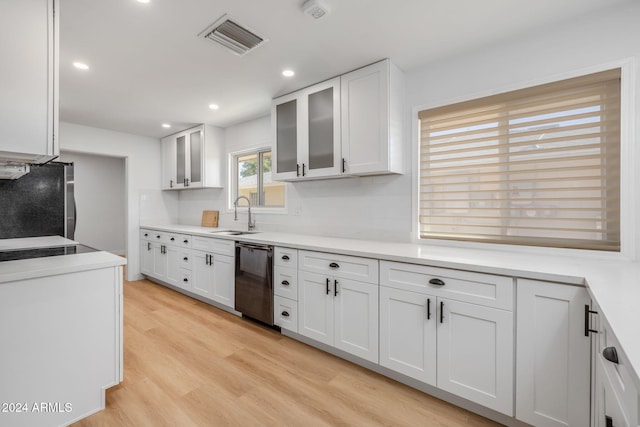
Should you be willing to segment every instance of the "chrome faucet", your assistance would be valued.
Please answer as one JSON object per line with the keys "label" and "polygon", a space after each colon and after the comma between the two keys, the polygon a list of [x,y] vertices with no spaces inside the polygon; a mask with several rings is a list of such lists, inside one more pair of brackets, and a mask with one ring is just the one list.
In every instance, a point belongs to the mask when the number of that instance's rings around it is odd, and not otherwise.
{"label": "chrome faucet", "polygon": [[252,221],[251,208],[251,204],[250,199],[245,196],[238,196],[234,202],[234,220],[237,221],[238,219],[237,212],[238,202],[240,199],[244,199],[247,201],[248,205],[248,230],[250,231],[254,229],[256,224],[255,225],[255,221],[256,220]]}

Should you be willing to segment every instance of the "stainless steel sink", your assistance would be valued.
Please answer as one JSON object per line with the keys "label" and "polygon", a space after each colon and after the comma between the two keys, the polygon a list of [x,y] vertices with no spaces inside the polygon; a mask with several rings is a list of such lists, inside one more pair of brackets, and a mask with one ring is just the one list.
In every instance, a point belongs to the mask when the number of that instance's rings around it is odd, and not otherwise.
{"label": "stainless steel sink", "polygon": [[212,231],[209,233],[215,234],[232,236],[247,235],[260,233],[257,231],[253,231],[233,230],[221,230],[219,231]]}

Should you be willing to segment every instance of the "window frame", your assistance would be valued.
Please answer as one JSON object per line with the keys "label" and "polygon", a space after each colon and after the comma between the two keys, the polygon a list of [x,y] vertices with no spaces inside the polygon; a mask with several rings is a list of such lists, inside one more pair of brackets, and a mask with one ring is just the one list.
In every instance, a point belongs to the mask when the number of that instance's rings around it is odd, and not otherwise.
{"label": "window frame", "polygon": [[[273,146],[260,146],[260,147],[231,152],[229,154],[228,163],[229,167],[228,182],[229,182],[228,191],[228,198],[227,211],[231,212],[235,210],[234,203],[236,199],[238,191],[238,175],[237,158],[250,155],[257,154],[261,155],[263,153],[270,152],[273,157]],[[288,213],[287,204],[287,185],[283,181],[284,187],[284,206],[273,207],[254,205],[251,206],[252,212],[263,213],[284,214]],[[258,174],[258,188],[260,189],[263,183],[260,174]]]}
{"label": "window frame", "polygon": [[[635,133],[635,103],[634,103],[637,68],[635,58],[626,58],[594,66],[515,84],[511,84],[470,94],[434,101],[428,104],[414,105],[411,109],[412,180],[411,241],[418,244],[444,247],[500,251],[506,251],[515,253],[542,254],[554,256],[582,256],[588,258],[619,260],[637,259],[640,228],[636,224],[640,210],[640,202],[636,202],[640,194],[640,171],[636,171],[635,162],[640,161],[640,149],[635,149],[633,144]],[[517,90],[525,89],[536,86],[609,70],[615,68],[621,68],[620,131],[620,228],[621,238],[619,252],[598,250],[518,245],[507,243],[482,242],[469,240],[451,240],[428,238],[421,238],[420,233],[420,121],[418,117],[420,111],[436,108]]]}

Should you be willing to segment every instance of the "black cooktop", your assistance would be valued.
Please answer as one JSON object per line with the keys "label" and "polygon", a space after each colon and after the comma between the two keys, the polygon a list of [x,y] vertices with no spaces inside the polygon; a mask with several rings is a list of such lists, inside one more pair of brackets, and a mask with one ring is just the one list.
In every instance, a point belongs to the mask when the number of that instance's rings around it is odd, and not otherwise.
{"label": "black cooktop", "polygon": [[18,250],[0,251],[0,262],[5,261],[19,260],[54,256],[78,254],[83,253],[95,252],[99,250],[80,244],[77,245],[39,248],[23,249]]}

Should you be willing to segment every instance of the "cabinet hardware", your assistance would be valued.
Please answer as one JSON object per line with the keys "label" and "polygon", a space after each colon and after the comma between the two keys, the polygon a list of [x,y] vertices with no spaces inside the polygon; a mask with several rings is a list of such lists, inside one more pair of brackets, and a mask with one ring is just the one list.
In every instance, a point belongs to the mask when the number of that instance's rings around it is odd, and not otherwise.
{"label": "cabinet hardware", "polygon": [[156,238],[159,239],[162,237],[160,235],[156,235]]}
{"label": "cabinet hardware", "polygon": [[304,178],[305,174],[305,165],[303,162],[302,167],[302,175]]}
{"label": "cabinet hardware", "polygon": [[173,242],[174,240],[175,242],[175,238],[173,237],[169,240]]}
{"label": "cabinet hardware", "polygon": [[584,318],[584,331],[585,337],[588,337],[590,332],[597,333],[598,333],[598,331],[590,328],[590,314],[598,314],[598,312],[596,311],[590,310],[589,305],[585,304],[584,309],[585,307]]}
{"label": "cabinet hardware", "polygon": [[285,317],[289,317],[289,313],[286,311],[284,311],[280,314]]}
{"label": "cabinet hardware", "polygon": [[442,300],[440,303],[440,322],[442,325],[444,318],[444,303]]}
{"label": "cabinet hardware", "polygon": [[190,184],[190,180],[187,178],[185,178],[185,186],[187,186],[187,188]]}
{"label": "cabinet hardware", "polygon": [[288,261],[290,259],[288,255],[284,255],[280,258],[283,260]]}
{"label": "cabinet hardware", "polygon": [[296,176],[299,177],[300,175],[300,165],[298,164],[296,164]]}
{"label": "cabinet hardware", "polygon": [[188,261],[188,257],[184,257],[183,260],[183,261],[187,262],[185,261]]}
{"label": "cabinet hardware", "polygon": [[188,242],[188,239],[187,239],[183,240],[184,245],[185,244],[188,244],[189,240]]}
{"label": "cabinet hardware", "polygon": [[619,364],[619,361],[616,349],[612,346],[613,347],[607,347],[602,350],[602,354],[605,359],[613,363],[618,364]]}
{"label": "cabinet hardware", "polygon": [[335,298],[338,294],[338,281],[336,280],[334,280],[334,296]]}
{"label": "cabinet hardware", "polygon": [[166,247],[163,245],[161,245],[161,254],[166,254]]}
{"label": "cabinet hardware", "polygon": [[334,262],[333,262],[329,264],[329,267],[333,269],[337,269],[339,268],[339,264],[338,264]]}
{"label": "cabinet hardware", "polygon": [[285,280],[281,282],[283,284],[281,285],[288,286],[289,286],[289,282]]}
{"label": "cabinet hardware", "polygon": [[613,421],[612,417],[608,416],[605,416],[606,426],[607,427],[616,427],[613,425]]}
{"label": "cabinet hardware", "polygon": [[427,320],[430,320],[431,316],[430,303],[431,301],[429,297],[427,300]]}
{"label": "cabinet hardware", "polygon": [[144,233],[144,236],[147,237],[148,237],[148,233]]}
{"label": "cabinet hardware", "polygon": [[151,246],[150,242],[147,242],[148,245],[147,248],[149,252],[151,250]]}
{"label": "cabinet hardware", "polygon": [[210,255],[209,254],[205,254],[205,263],[206,265],[210,265],[210,261],[209,259]]}
{"label": "cabinet hardware", "polygon": [[346,165],[346,161],[343,157],[342,162],[342,173],[345,173],[346,172],[345,163]]}
{"label": "cabinet hardware", "polygon": [[170,188],[173,188],[173,180],[170,180]]}
{"label": "cabinet hardware", "polygon": [[328,277],[326,280],[326,294],[329,295],[329,290],[330,292],[329,286],[330,280]]}
{"label": "cabinet hardware", "polygon": [[429,284],[430,284],[438,286],[444,286],[445,284],[445,282],[443,280],[435,278],[433,278],[429,280]]}
{"label": "cabinet hardware", "polygon": [[184,278],[183,281],[183,282],[187,283],[185,282],[188,282],[188,278]]}

